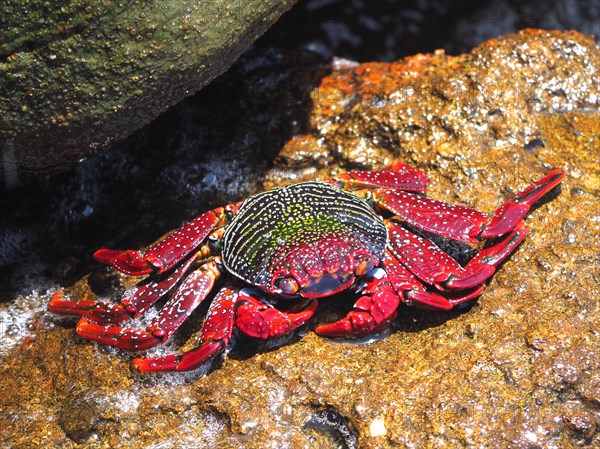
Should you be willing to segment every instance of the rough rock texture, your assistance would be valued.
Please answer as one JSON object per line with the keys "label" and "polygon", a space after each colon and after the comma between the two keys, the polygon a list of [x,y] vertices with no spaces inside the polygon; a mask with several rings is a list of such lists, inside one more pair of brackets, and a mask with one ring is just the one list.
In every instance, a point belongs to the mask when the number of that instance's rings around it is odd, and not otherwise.
{"label": "rough rock texture", "polygon": [[123,138],[153,119],[161,112],[202,87],[232,64],[238,56],[296,1],[257,1],[251,2],[216,0],[198,3],[174,1],[116,3],[102,0],[91,2],[74,1],[55,3],[36,1],[3,1],[0,29],[0,178],[13,185],[21,173],[69,167],[97,150]]}
{"label": "rough rock texture", "polygon": [[[600,126],[599,95],[600,51],[592,39],[578,33],[527,31],[488,42],[463,56],[418,55],[392,64],[334,61],[326,77],[320,64],[272,77],[254,85],[256,90],[287,87],[289,95],[270,97],[273,102],[286,97],[289,108],[307,106],[295,86],[309,84],[317,72],[322,82],[311,92],[312,107],[304,121],[292,109],[284,111],[297,134],[281,148],[270,171],[263,172],[265,188],[295,180],[324,176],[352,167],[382,167],[399,158],[427,172],[431,182],[429,196],[491,212],[509,195],[541,176],[550,167],[563,167],[569,175],[558,191],[528,215],[529,236],[493,278],[473,308],[453,313],[430,313],[403,307],[394,330],[384,338],[368,345],[319,339],[312,330],[316,324],[337,318],[351,306],[352,298],[341,296],[322,302],[318,313],[303,332],[286,345],[271,349],[243,340],[205,377],[133,375],[128,364],[129,357],[77,339],[69,322],[58,327],[52,317],[42,313],[30,323],[29,337],[5,355],[0,373],[0,439],[9,447],[245,447],[347,447],[351,448],[442,447],[502,447],[560,448],[600,446],[600,305],[600,259]],[[97,267],[67,290],[74,298],[84,294],[115,297],[128,281]],[[257,147],[258,130],[267,134],[278,122],[262,110],[250,112],[246,127],[236,124],[236,140],[247,147]],[[47,302],[50,292],[13,298],[11,310],[25,314],[36,300]],[[127,224],[118,242],[131,247],[137,238],[131,229],[147,227],[148,216],[140,213],[136,223]],[[91,219],[110,227],[124,220],[91,210]],[[175,190],[195,176],[204,180],[203,192],[212,191],[206,175],[184,175],[180,184],[173,175]],[[193,316],[180,341],[197,331],[201,314]],[[78,261],[64,260],[54,278]],[[274,157],[261,147],[254,160]],[[241,183],[244,194],[256,186]],[[250,73],[261,74],[260,63]],[[202,199],[207,207],[215,198]],[[200,169],[187,162],[190,171]]]}

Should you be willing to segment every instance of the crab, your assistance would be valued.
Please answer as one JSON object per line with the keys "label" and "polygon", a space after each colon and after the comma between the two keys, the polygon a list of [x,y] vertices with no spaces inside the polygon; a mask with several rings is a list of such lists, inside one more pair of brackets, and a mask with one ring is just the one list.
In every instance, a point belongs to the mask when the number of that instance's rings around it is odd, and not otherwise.
{"label": "crab", "polygon": [[[403,163],[396,163],[382,171],[349,171],[325,181],[301,182],[254,195],[244,201],[211,210],[192,220],[145,251],[100,249],[93,254],[96,260],[110,265],[125,275],[147,277],[124,293],[119,303],[83,299],[72,302],[60,290],[50,299],[49,310],[54,313],[80,316],[75,332],[84,338],[134,352],[144,351],[166,342],[216,287],[220,286],[208,307],[197,347],[186,352],[132,359],[134,369],[144,372],[193,370],[207,365],[227,349],[236,330],[249,337],[266,340],[285,336],[306,323],[314,314],[318,301],[346,290],[358,296],[352,310],[336,322],[316,326],[315,332],[322,336],[336,338],[358,338],[382,332],[396,319],[400,304],[433,310],[449,310],[473,300],[483,292],[486,282],[526,236],[527,231],[523,219],[534,203],[560,183],[565,174],[562,170],[553,170],[499,206],[491,218],[472,208],[450,204],[425,196],[427,181],[425,174]],[[432,234],[473,245],[486,241],[464,267],[427,237]],[[155,310],[144,328],[136,327],[134,320],[150,310]],[[155,306],[164,297],[162,308]]]}

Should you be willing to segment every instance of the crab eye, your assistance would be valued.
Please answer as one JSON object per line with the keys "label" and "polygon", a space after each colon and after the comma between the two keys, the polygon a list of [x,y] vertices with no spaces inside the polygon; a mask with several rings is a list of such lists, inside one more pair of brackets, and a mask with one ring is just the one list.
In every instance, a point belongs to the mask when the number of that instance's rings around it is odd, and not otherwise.
{"label": "crab eye", "polygon": [[374,268],[374,262],[373,258],[369,256],[362,255],[355,258],[354,267],[354,271],[355,275],[359,276],[363,275],[369,271]]}
{"label": "crab eye", "polygon": [[288,276],[284,276],[286,277],[281,277],[276,280],[274,284],[275,288],[281,291],[281,293],[288,294],[290,295],[295,294],[298,290],[298,284],[294,278]]}

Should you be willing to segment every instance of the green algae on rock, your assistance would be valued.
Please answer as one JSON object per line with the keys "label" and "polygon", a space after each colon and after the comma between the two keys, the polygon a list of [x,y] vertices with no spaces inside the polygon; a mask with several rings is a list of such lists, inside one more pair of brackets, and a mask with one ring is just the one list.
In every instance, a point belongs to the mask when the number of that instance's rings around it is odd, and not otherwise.
{"label": "green algae on rock", "polygon": [[155,2],[69,1],[55,4],[36,0],[24,1],[3,1],[0,24],[0,180],[13,185],[21,173],[40,172],[69,167],[98,150],[125,137],[183,98],[192,94],[228,68],[242,52],[282,14],[294,4],[296,0],[278,1],[265,0],[252,2],[217,0],[195,2],[167,1]]}

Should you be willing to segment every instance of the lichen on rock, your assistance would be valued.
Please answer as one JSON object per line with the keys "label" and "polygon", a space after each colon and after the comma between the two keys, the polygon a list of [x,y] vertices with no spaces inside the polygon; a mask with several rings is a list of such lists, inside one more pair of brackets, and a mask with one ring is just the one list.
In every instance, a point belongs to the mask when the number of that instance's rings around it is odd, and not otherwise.
{"label": "lichen on rock", "polygon": [[162,1],[156,2],[71,1],[56,3],[36,1],[3,1],[0,24],[0,180],[13,186],[23,174],[40,173],[71,167],[81,160],[125,137],[149,122],[172,105],[195,92],[229,67],[246,48],[296,1],[256,1],[252,2],[217,0],[199,2]]}

